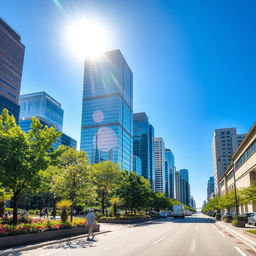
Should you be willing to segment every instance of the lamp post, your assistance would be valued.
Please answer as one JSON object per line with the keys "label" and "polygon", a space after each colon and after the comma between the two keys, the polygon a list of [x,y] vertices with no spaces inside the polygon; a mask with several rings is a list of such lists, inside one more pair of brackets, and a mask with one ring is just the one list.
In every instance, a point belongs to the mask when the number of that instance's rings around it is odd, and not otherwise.
{"label": "lamp post", "polygon": [[235,200],[236,216],[238,219],[239,211],[238,201],[237,192],[236,185],[235,170],[235,164],[232,158],[232,156],[226,155],[222,155],[224,156],[220,156],[217,160],[218,161],[220,161],[220,158],[223,157],[229,157],[231,161],[231,163],[233,167],[233,174],[234,184]]}

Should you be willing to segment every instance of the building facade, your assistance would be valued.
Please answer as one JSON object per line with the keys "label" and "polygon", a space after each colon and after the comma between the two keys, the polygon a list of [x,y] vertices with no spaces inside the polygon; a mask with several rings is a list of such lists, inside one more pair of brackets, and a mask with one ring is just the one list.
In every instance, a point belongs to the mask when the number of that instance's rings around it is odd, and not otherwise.
{"label": "building facade", "polygon": [[245,136],[244,134],[237,134],[236,128],[225,128],[223,129],[215,129],[213,138],[212,143],[213,165],[214,169],[214,178],[215,190],[215,194],[219,194],[219,185],[218,187],[220,177],[221,177],[229,165],[231,161],[231,158],[233,154],[242,142]]}
{"label": "building facade", "polygon": [[38,117],[56,127],[57,130],[62,131],[63,123],[64,110],[61,108],[61,104],[48,94],[47,93],[43,91],[44,92],[39,92],[21,95],[19,100],[20,106],[20,116],[19,118],[20,120],[34,117]]}
{"label": "building facade", "polygon": [[154,167],[155,169],[154,162],[154,130],[153,126],[149,124],[149,121],[147,116],[146,113],[142,112],[143,113],[134,113],[133,116],[133,154],[137,156],[141,159],[142,169],[142,176],[149,180],[153,188],[154,180],[154,172],[155,174]]}
{"label": "building facade", "polygon": [[175,171],[175,189],[176,193],[175,197],[177,201],[178,200],[180,203],[182,199],[181,196],[181,180],[179,171]]}
{"label": "building facade", "polygon": [[142,176],[143,176],[142,173],[142,162],[140,158],[138,156],[134,155],[133,156],[133,171],[138,172],[136,173]]}
{"label": "building facade", "polygon": [[209,178],[207,185],[207,198],[208,202],[209,202],[214,192],[214,178],[213,176]]}
{"label": "building facade", "polygon": [[21,38],[4,20],[0,18],[0,114],[4,108],[8,109],[10,114],[14,115],[17,121],[19,117],[19,104],[20,89],[22,76],[25,47],[21,42]]}
{"label": "building facade", "polygon": [[133,74],[123,56],[119,50],[106,52],[103,57],[93,61],[85,61],[82,109],[81,142],[81,149],[87,152],[91,164],[102,161],[111,160],[120,165],[121,169],[131,171],[133,162],[133,142],[132,138],[133,114]]}
{"label": "building facade", "polygon": [[154,150],[155,168],[155,185],[154,189],[156,192],[160,192],[165,193],[166,191],[165,172],[165,145],[164,140],[160,137],[156,138],[154,138]]}
{"label": "building facade", "polygon": [[[237,190],[249,187],[251,185],[255,184],[256,180],[256,123],[253,125],[241,144],[233,155],[232,158],[232,162],[219,180],[220,194],[230,193],[229,192],[234,189],[234,179],[235,181]],[[256,205],[248,205],[244,205],[240,206],[240,213],[256,212]]]}
{"label": "building facade", "polygon": [[190,187],[189,180],[189,173],[187,169],[181,169],[180,172],[180,182],[181,198],[181,202],[187,205],[190,205],[191,201]]}
{"label": "building facade", "polygon": [[166,182],[165,180],[166,188],[166,193],[170,198],[174,198],[175,179],[175,169],[174,156],[171,150],[166,148],[165,151],[165,176]]}

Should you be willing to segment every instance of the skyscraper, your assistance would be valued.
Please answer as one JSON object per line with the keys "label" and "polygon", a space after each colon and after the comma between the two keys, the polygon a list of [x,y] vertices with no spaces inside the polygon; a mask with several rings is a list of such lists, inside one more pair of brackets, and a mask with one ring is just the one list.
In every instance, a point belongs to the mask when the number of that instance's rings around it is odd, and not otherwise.
{"label": "skyscraper", "polygon": [[63,121],[64,110],[61,108],[61,104],[45,92],[37,92],[35,93],[25,94],[20,96],[20,120],[24,119],[31,118],[34,116],[39,118],[48,122],[54,126],[60,131],[62,131]]}
{"label": "skyscraper", "polygon": [[212,143],[213,165],[214,167],[214,179],[215,193],[218,194],[219,192],[219,187],[218,182],[221,177],[231,162],[231,158],[240,144],[241,144],[245,136],[244,134],[237,134],[236,128],[225,128],[223,129],[215,129],[213,138]]}
{"label": "skyscraper", "polygon": [[121,168],[132,171],[132,161],[133,157],[132,150],[132,134],[133,96],[133,74],[123,56],[119,50],[106,52],[103,57],[93,61],[85,61],[84,78],[81,135],[81,150],[87,151],[91,164],[102,161],[111,160],[116,163],[119,163]]}
{"label": "skyscraper", "polygon": [[190,189],[189,178],[189,174],[187,169],[181,169],[180,172],[180,178],[181,198],[181,202],[187,205],[190,205],[191,201]]}
{"label": "skyscraper", "polygon": [[166,148],[165,151],[165,171],[166,175],[165,176],[167,180],[166,183],[166,192],[169,198],[174,198],[174,194],[175,178],[175,169],[174,156],[171,150]]}
{"label": "skyscraper", "polygon": [[154,130],[153,126],[149,124],[149,121],[147,116],[146,113],[142,112],[143,113],[134,113],[133,116],[133,154],[137,156],[141,159],[142,167],[142,176],[143,176],[151,182],[151,183],[153,187],[154,179],[154,144]]}
{"label": "skyscraper", "polygon": [[214,178],[213,176],[209,178],[207,186],[207,200],[210,201],[210,199],[213,192],[214,194]]}
{"label": "skyscraper", "polygon": [[138,156],[134,155],[133,156],[133,171],[138,172],[136,173],[142,176],[142,162],[140,158]]}
{"label": "skyscraper", "polygon": [[13,114],[17,121],[19,117],[19,108],[18,101],[19,103],[20,90],[22,74],[24,57],[25,47],[21,42],[21,38],[4,20],[0,18],[0,114],[4,108],[8,109],[10,114]]}
{"label": "skyscraper", "polygon": [[154,138],[154,149],[155,167],[155,191],[165,193],[166,191],[165,185],[166,187],[165,178],[165,145],[164,140],[160,137],[156,138]]}
{"label": "skyscraper", "polygon": [[175,195],[176,201],[177,199],[180,203],[182,199],[181,198],[181,180],[180,173],[179,171],[175,171],[175,182],[176,196]]}
{"label": "skyscraper", "polygon": [[[19,125],[23,131],[28,132],[31,128],[32,121],[32,117],[37,117],[43,125],[46,125],[50,127],[53,126],[59,131],[62,131],[64,110],[61,108],[61,104],[48,94],[45,92],[35,92],[37,93],[25,94],[20,96],[20,114]],[[55,141],[57,142],[52,145],[56,149],[60,144],[76,148],[77,146],[77,141],[64,133]]]}

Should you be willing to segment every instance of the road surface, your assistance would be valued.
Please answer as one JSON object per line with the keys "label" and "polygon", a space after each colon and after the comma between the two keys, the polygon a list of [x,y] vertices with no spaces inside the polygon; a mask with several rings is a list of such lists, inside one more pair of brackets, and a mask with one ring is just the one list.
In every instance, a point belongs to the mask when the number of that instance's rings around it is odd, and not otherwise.
{"label": "road surface", "polygon": [[200,214],[182,219],[177,219],[169,218],[142,224],[132,225],[113,225],[108,224],[102,225],[104,229],[108,228],[113,229],[112,232],[99,235],[95,237],[95,241],[86,242],[86,239],[79,239],[52,245],[28,251],[21,252],[11,255],[34,256],[76,256],[80,255],[107,256],[154,256],[188,256],[192,255],[199,256],[247,256],[256,254],[248,254],[244,249],[244,245],[224,234],[214,223],[210,218]]}

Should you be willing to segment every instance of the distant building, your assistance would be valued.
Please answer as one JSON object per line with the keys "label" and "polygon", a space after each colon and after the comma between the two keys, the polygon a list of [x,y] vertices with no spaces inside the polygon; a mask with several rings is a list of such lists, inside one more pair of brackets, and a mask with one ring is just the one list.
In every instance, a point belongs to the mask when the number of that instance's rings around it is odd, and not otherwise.
{"label": "distant building", "polygon": [[24,119],[31,118],[34,116],[43,119],[41,120],[45,120],[48,122],[52,125],[56,127],[57,130],[62,131],[63,121],[64,110],[61,108],[61,104],[44,91],[41,92],[37,92],[35,93],[25,94],[21,95],[19,100],[20,104],[20,120]]}
{"label": "distant building", "polygon": [[214,178],[213,176],[209,178],[207,186],[207,200],[210,201],[211,197],[211,196],[214,192]]}
{"label": "distant building", "polygon": [[192,195],[191,197],[191,201],[190,206],[194,209],[196,209],[196,203]]}
{"label": "distant building", "polygon": [[180,173],[179,171],[175,171],[175,181],[176,197],[176,201],[177,199],[180,203],[182,199],[181,194],[181,180]]}
{"label": "distant building", "polygon": [[[62,133],[60,137],[58,137],[56,141],[53,145],[53,148],[57,150],[58,146],[63,145],[75,148],[76,150],[77,146],[77,141],[64,133]],[[20,119],[18,123],[22,130],[27,133],[31,128],[32,122],[32,118],[25,118],[21,120]],[[45,126],[47,125],[49,127],[53,126],[52,124],[47,121],[42,119],[43,118],[38,117],[38,120],[39,118],[41,124]]]}
{"label": "distant building", "polygon": [[[256,183],[256,124],[255,122],[244,139],[232,156],[232,161],[234,165],[229,165],[228,167],[219,180],[220,194],[225,194],[229,192],[234,189],[234,167],[235,165],[235,177],[236,187],[238,190],[241,189],[246,188]],[[256,205],[249,204],[247,205],[245,204],[239,207],[240,213],[256,212]]]}
{"label": "distant building", "polygon": [[[21,95],[20,100],[20,114],[19,125],[23,131],[28,132],[31,128],[32,121],[32,117],[38,118],[42,124],[50,127],[53,126],[59,131],[62,131],[64,110],[61,108],[61,104],[45,92],[38,92],[34,93]],[[56,149],[60,145],[71,146],[69,147],[77,148],[77,141],[64,133],[63,133],[52,146]]]}
{"label": "distant building", "polygon": [[133,156],[133,171],[138,172],[136,173],[142,176],[142,162],[140,158],[138,156],[134,155]]}
{"label": "distant building", "polygon": [[180,172],[180,182],[181,198],[181,202],[187,205],[190,205],[190,199],[191,197],[190,192],[189,175],[188,170],[186,169],[181,169]]}
{"label": "distant building", "polygon": [[219,185],[218,187],[220,177],[221,177],[226,170],[229,165],[231,161],[231,157],[242,142],[245,136],[245,134],[237,134],[236,128],[225,128],[221,129],[215,129],[213,138],[212,143],[212,148],[213,160],[214,172],[215,194],[219,194]]}
{"label": "distant building", "polygon": [[143,113],[134,113],[133,116],[133,154],[137,156],[141,159],[142,171],[142,176],[143,176],[150,181],[150,182],[153,187],[154,181],[154,175],[155,171],[154,160],[154,130],[153,126],[149,124],[149,121],[147,116],[146,113],[142,112]]}
{"label": "distant building", "polygon": [[156,138],[154,138],[154,149],[155,167],[155,191],[165,193],[166,191],[165,184],[165,147],[164,140],[160,137]]}
{"label": "distant building", "polygon": [[21,38],[4,20],[0,18],[0,115],[3,109],[7,108],[10,114],[14,115],[17,121],[19,118],[19,102],[20,90],[22,75],[25,47],[21,42]]}
{"label": "distant building", "polygon": [[170,198],[174,198],[174,194],[175,178],[175,169],[174,156],[171,150],[166,148],[165,151],[165,179],[166,189],[166,193]]}
{"label": "distant building", "polygon": [[120,165],[121,169],[131,171],[133,170],[133,140],[132,136],[133,130],[133,74],[121,52],[117,50],[107,52],[100,58],[94,61],[86,61],[84,71],[84,84],[83,89],[82,112],[81,137],[81,150],[87,152],[91,164],[103,161],[110,160]]}

